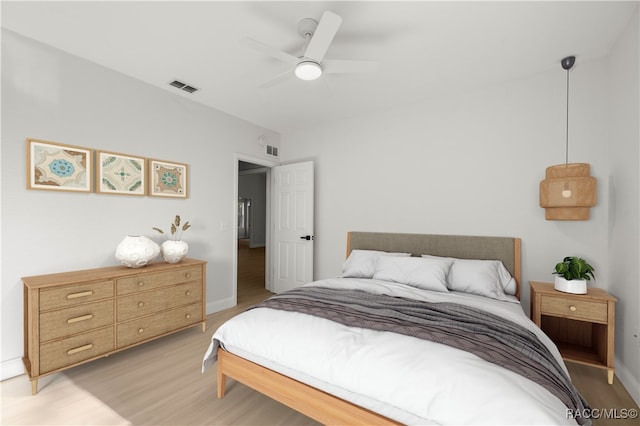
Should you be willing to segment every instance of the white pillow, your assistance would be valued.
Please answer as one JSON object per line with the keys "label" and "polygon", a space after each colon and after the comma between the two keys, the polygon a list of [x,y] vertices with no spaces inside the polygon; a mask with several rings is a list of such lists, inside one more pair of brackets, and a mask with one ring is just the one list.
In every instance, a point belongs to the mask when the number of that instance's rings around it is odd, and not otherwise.
{"label": "white pillow", "polygon": [[498,272],[501,284],[505,294],[514,296],[516,295],[517,285],[515,278],[511,276],[510,272],[507,269],[501,261],[497,261],[498,263]]}
{"label": "white pillow", "polygon": [[382,256],[410,256],[410,253],[391,253],[382,251],[353,249],[343,265],[343,272],[341,276],[347,278],[372,278],[375,272],[378,258]]}
{"label": "white pillow", "polygon": [[422,289],[443,292],[448,292],[446,278],[453,260],[443,258],[439,259],[431,258],[405,257],[391,257],[387,256],[378,258],[376,270],[373,276],[374,279],[389,281],[408,285]]}
{"label": "white pillow", "polygon": [[[501,261],[497,260],[485,260],[469,259],[447,258],[453,260],[447,279],[447,287],[453,291],[458,291],[475,294],[500,300],[507,300],[505,294],[515,295],[516,286],[515,281]],[[445,258],[429,255],[422,255],[422,257],[429,258]]]}

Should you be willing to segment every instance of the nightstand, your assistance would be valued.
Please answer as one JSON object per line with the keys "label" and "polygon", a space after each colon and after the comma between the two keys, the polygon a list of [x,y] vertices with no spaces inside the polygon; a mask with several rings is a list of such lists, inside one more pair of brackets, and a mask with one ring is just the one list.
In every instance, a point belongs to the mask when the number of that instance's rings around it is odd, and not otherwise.
{"label": "nightstand", "polygon": [[614,371],[614,350],[615,302],[618,300],[603,290],[596,288],[588,288],[587,294],[573,294],[560,292],[554,289],[553,284],[540,282],[529,281],[530,288],[531,318],[551,339],[558,347],[564,360],[601,368],[607,370],[608,383],[613,385]]}

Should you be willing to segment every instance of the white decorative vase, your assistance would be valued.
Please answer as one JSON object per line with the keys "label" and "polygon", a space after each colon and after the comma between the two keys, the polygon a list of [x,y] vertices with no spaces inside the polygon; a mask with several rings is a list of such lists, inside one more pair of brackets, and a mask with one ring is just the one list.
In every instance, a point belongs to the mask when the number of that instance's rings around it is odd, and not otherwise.
{"label": "white decorative vase", "polygon": [[167,263],[177,263],[181,261],[187,254],[188,250],[188,245],[185,241],[177,240],[167,240],[161,244],[161,250],[162,256]]}
{"label": "white decorative vase", "polygon": [[564,278],[556,276],[554,286],[555,289],[562,292],[576,294],[587,294],[587,285],[586,280],[567,280]]}
{"label": "white decorative vase", "polygon": [[128,235],[117,245],[115,255],[116,259],[126,266],[133,268],[137,268],[145,266],[152,260],[157,257],[160,252],[160,246],[152,240],[144,236],[134,236]]}

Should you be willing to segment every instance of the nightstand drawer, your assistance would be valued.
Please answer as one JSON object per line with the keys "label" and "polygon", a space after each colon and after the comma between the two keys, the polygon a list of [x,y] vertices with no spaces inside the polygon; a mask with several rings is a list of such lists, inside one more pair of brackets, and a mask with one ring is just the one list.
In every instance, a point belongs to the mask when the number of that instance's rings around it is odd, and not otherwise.
{"label": "nightstand drawer", "polygon": [[579,320],[591,321],[606,324],[607,322],[607,303],[591,301],[585,301],[555,296],[550,296],[542,295],[541,300],[541,314],[557,316]]}

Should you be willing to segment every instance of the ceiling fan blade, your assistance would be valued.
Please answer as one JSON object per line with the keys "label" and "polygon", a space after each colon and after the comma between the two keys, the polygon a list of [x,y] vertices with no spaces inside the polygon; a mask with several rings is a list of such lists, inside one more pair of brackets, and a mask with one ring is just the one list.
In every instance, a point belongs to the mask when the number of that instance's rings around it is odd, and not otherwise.
{"label": "ceiling fan blade", "polygon": [[342,22],[342,18],[338,15],[329,11],[325,11],[305,51],[304,56],[317,62],[321,62],[325,55]]}
{"label": "ceiling fan blade", "polygon": [[326,60],[322,62],[323,72],[329,74],[352,73],[364,73],[377,71],[378,67],[378,63],[374,61],[346,60]]}
{"label": "ceiling fan blade", "polygon": [[262,89],[266,88],[269,88],[281,83],[293,77],[294,75],[292,70],[289,70],[271,79],[264,82],[257,87]]}
{"label": "ceiling fan blade", "polygon": [[281,61],[288,63],[297,63],[299,60],[299,58],[295,56],[277,49],[258,41],[248,37],[243,38],[243,44],[244,44],[253,49],[266,54]]}

